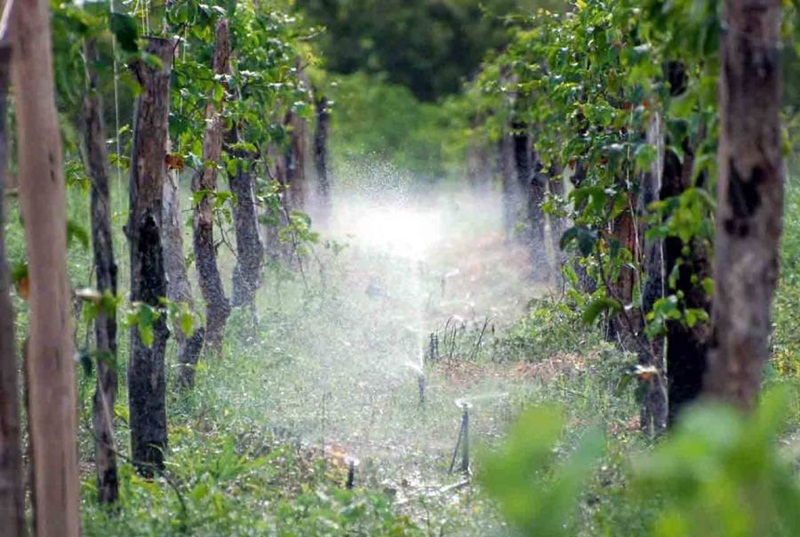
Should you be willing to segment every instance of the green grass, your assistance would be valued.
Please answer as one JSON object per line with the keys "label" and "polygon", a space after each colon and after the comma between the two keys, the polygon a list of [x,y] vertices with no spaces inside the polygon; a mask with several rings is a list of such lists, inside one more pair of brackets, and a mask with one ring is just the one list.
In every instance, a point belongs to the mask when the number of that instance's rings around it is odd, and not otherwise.
{"label": "green grass", "polygon": [[[489,535],[506,533],[493,503],[475,486],[439,493],[461,478],[447,473],[460,424],[459,399],[471,399],[471,440],[477,450],[497,444],[516,415],[532,401],[569,401],[575,423],[595,421],[624,424],[632,407],[619,404],[611,386],[599,383],[600,360],[579,370],[558,370],[546,381],[515,371],[509,347],[526,329],[517,328],[513,339],[504,332],[525,309],[527,297],[540,292],[524,283],[518,268],[499,257],[469,273],[464,255],[481,239],[486,256],[503,256],[497,245],[495,208],[447,191],[412,205],[417,215],[441,227],[439,240],[428,247],[425,259],[406,259],[356,237],[336,237],[349,245],[340,255],[317,245],[318,260],[308,262],[303,273],[271,270],[259,296],[259,325],[253,329],[245,312],[234,312],[228,327],[223,360],[201,362],[195,390],[189,394],[169,393],[168,405],[170,436],[167,477],[148,482],[135,475],[127,459],[128,432],[124,378],[116,411],[118,447],[121,454],[121,502],[112,513],[94,503],[89,404],[95,378],[80,375],[81,419],[80,441],[84,484],[84,526],[86,535],[336,535],[348,532],[358,535]],[[441,361],[425,367],[425,403],[420,405],[417,373],[412,366],[418,365],[432,331],[439,334]],[[70,275],[76,285],[89,285],[90,255],[75,243],[70,253]],[[126,215],[119,211],[114,216],[122,295],[127,292],[127,247],[120,229]],[[86,192],[73,187],[69,194],[71,218],[88,223]],[[344,454],[358,460],[355,491],[342,490],[346,472],[339,458]],[[227,281],[234,263],[230,253],[221,248],[221,269]],[[119,371],[126,371],[127,332],[121,330]],[[371,282],[379,282],[387,296],[373,296],[366,292]],[[168,352],[168,376],[174,371],[174,347]],[[448,279],[442,293],[442,277],[458,267],[461,273]],[[609,351],[583,346],[596,358]],[[85,325],[79,325],[78,344],[85,342]],[[528,356],[530,360],[546,358],[542,353]]]}
{"label": "green grass", "polygon": [[[526,282],[518,253],[499,248],[497,207],[451,191],[410,203],[414,218],[426,222],[425,232],[436,236],[420,259],[387,252],[380,242],[363,242],[357,236],[335,235],[348,245],[341,253],[316,245],[318,259],[308,261],[303,273],[272,269],[258,297],[259,324],[253,328],[246,313],[236,310],[230,321],[222,360],[202,361],[193,393],[168,393],[169,446],[167,477],[148,482],[135,475],[125,455],[128,451],[126,388],[123,380],[116,415],[121,491],[120,506],[110,512],[95,503],[90,416],[94,377],[80,375],[80,446],[83,489],[83,518],[85,535],[514,535],[477,481],[466,487],[447,489],[461,478],[447,473],[461,422],[460,400],[469,400],[474,471],[482,473],[487,454],[499,448],[517,417],[533,404],[556,404],[566,409],[564,434],[559,436],[555,456],[560,461],[574,451],[587,427],[596,426],[606,433],[605,453],[576,500],[578,507],[570,529],[576,535],[650,535],[662,504],[630,494],[630,458],[651,448],[630,423],[638,412],[632,388],[619,389],[620,372],[632,361],[579,321],[567,300]],[[794,286],[795,228],[798,224],[797,189],[789,188],[781,286],[776,301],[776,364],[771,383],[796,375],[798,355],[793,336],[797,293]],[[90,253],[74,243],[70,251],[70,274],[75,285],[89,285]],[[417,367],[428,346],[430,332],[438,334],[440,360],[425,365],[425,402],[420,404]],[[118,211],[114,218],[123,296],[127,293],[127,247],[120,229],[126,215]],[[72,188],[69,194],[71,218],[87,223],[88,193]],[[10,260],[22,260],[22,239],[12,208],[9,227]],[[793,438],[800,422],[800,405],[794,398],[789,406],[786,438]],[[355,490],[345,490],[346,457],[358,460]],[[222,247],[221,268],[228,282],[234,258]],[[120,331],[120,372],[127,363],[127,332]],[[367,202],[361,198],[343,215],[350,221]],[[23,337],[26,314],[23,302],[17,301],[20,318],[18,336]],[[168,376],[174,372],[174,345],[169,344]],[[367,229],[372,217],[386,214],[385,208],[365,215]],[[85,342],[85,325],[78,327],[79,346]],[[349,227],[342,224],[331,226],[343,234]],[[366,292],[374,282],[383,293]],[[472,262],[475,256],[489,261],[479,266]]]}

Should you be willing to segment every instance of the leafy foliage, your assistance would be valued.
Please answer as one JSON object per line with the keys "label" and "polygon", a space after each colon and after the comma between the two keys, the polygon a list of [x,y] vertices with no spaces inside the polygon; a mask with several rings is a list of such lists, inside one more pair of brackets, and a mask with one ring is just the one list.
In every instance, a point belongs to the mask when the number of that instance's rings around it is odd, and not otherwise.
{"label": "leafy foliage", "polygon": [[687,414],[672,437],[653,452],[634,461],[634,482],[636,493],[660,498],[664,503],[653,530],[653,535],[711,535],[728,537],[750,535],[794,535],[800,532],[800,518],[793,507],[800,499],[800,486],[788,460],[778,447],[777,440],[782,431],[790,400],[787,390],[779,390],[765,397],[756,413],[747,417],[728,407],[705,405],[694,408]]}
{"label": "leafy foliage", "polygon": [[[686,35],[681,16],[685,14],[700,33],[716,24],[716,10],[696,12],[683,3],[666,5],[653,1],[643,7],[633,1],[577,1],[569,12],[560,14],[540,10],[519,29],[507,50],[486,64],[472,91],[478,92],[477,107],[487,119],[482,128],[487,136],[496,137],[514,121],[531,126],[537,156],[545,168],[559,167],[574,185],[562,198],[553,194],[544,206],[549,212],[570,218],[575,226],[565,231],[560,244],[562,249],[576,248],[591,279],[598,284],[583,318],[592,323],[601,311],[641,307],[641,294],[637,288],[632,298],[617,295],[616,284],[622,274],[634,270],[637,287],[644,285],[640,249],[616,228],[629,218],[651,223],[650,238],[677,237],[687,246],[697,239],[709,243],[713,230],[708,178],[713,176],[713,154],[715,143],[715,37],[710,35],[689,46],[677,37]],[[656,117],[660,117],[669,149],[683,158],[688,151],[694,160],[693,185],[677,197],[651,205],[644,215],[636,208],[644,174],[649,173],[659,154],[645,134]],[[685,88],[679,88],[667,66],[680,64],[686,70]],[[707,317],[694,312],[692,322]],[[667,293],[680,303],[683,297]]]}
{"label": "leafy foliage", "polygon": [[[673,434],[652,451],[635,456],[626,467],[627,498],[618,498],[619,505],[636,504],[640,510],[647,504],[653,510],[640,534],[658,536],[711,535],[725,537],[753,535],[795,535],[800,529],[800,519],[793,507],[800,499],[800,486],[789,461],[777,441],[782,432],[791,398],[786,389],[770,392],[754,415],[746,417],[730,407],[705,403],[689,409]],[[572,452],[565,453],[558,441],[565,422],[558,411],[540,407],[525,413],[509,436],[502,451],[488,457],[482,477],[490,493],[499,501],[509,521],[526,534],[549,535],[572,535],[575,531],[571,524],[590,479],[603,460],[602,439],[596,432],[587,432]],[[609,531],[627,533],[631,528],[618,527]]]}
{"label": "leafy foliage", "polygon": [[388,162],[404,172],[411,173],[422,179],[439,179],[462,169],[463,156],[457,147],[464,128],[463,114],[454,100],[438,105],[418,101],[407,87],[390,83],[385,76],[356,73],[351,75],[331,77],[327,94],[332,101],[333,115],[332,149],[337,170],[343,170],[341,180],[348,181],[347,167],[357,163]]}
{"label": "leafy foliage", "polygon": [[487,51],[501,47],[508,42],[507,28],[512,25],[515,16],[543,6],[559,8],[562,3],[550,0],[359,0],[344,2],[332,2],[324,0],[300,0],[297,4],[313,22],[324,28],[321,44],[329,69],[335,73],[352,74],[359,71],[374,74],[385,73],[390,83],[404,85],[421,101],[434,101],[459,90],[463,81],[473,75]]}
{"label": "leafy foliage", "polygon": [[589,431],[566,460],[558,461],[555,446],[565,422],[563,415],[553,409],[541,408],[526,412],[510,433],[503,451],[487,458],[482,473],[482,479],[489,493],[497,498],[507,519],[524,534],[546,536],[570,535],[574,533],[570,523],[577,508],[577,501],[591,474],[593,468],[602,452],[604,442],[602,434],[596,430]]}
{"label": "leafy foliage", "polygon": [[598,342],[598,337],[594,332],[581,326],[581,318],[577,304],[567,300],[561,301],[545,298],[531,301],[529,312],[513,326],[499,343],[503,356],[507,359],[519,359],[534,362],[549,358],[560,353],[578,353]]}
{"label": "leafy foliage", "polygon": [[[342,474],[310,453],[291,445],[276,443],[251,431],[227,431],[203,436],[183,425],[172,429],[174,455],[168,478],[152,481],[140,478],[129,465],[122,465],[120,479],[120,503],[126,507],[121,512],[113,513],[88,505],[84,519],[86,535],[124,534],[134,536],[159,535],[325,535],[348,532],[360,535],[417,535],[414,527],[407,519],[393,515],[387,496],[360,490],[350,491],[341,489]],[[85,489],[91,489],[92,484],[86,482]]]}

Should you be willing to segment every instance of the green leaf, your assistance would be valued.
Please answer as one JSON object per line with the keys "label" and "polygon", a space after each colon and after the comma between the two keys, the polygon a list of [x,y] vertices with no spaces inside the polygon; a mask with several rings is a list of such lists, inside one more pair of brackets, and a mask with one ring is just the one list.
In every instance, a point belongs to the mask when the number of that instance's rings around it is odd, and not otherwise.
{"label": "green leaf", "polygon": [[685,313],[687,325],[691,328],[695,326],[699,322],[709,322],[709,317],[708,312],[703,309],[697,308],[687,308]]}
{"label": "green leaf", "polygon": [[605,447],[605,439],[601,431],[595,428],[585,431],[576,448],[570,455],[562,460],[557,460],[556,451],[565,420],[563,411],[557,408],[545,407],[532,409],[524,413],[509,435],[500,452],[486,456],[479,476],[488,491],[499,503],[501,510],[510,523],[516,527],[521,535],[535,535],[541,537],[551,537],[571,535],[570,522],[578,507],[582,491],[593,474],[593,469],[602,455]]}
{"label": "green leaf", "polygon": [[714,287],[714,283],[713,279],[712,279],[708,277],[704,278],[701,284],[704,291],[708,296],[712,296],[713,294]]}
{"label": "green leaf", "polygon": [[140,336],[145,346],[150,347],[154,342],[154,332],[152,326],[144,326],[140,325],[139,330]]}
{"label": "green leaf", "polygon": [[181,312],[180,319],[180,326],[183,333],[188,336],[192,335],[194,331],[194,317],[191,312],[186,308]]}
{"label": "green leaf", "polygon": [[582,321],[586,324],[590,324],[594,323],[600,314],[606,311],[618,312],[622,310],[622,306],[618,301],[608,297],[601,297],[595,299],[588,304],[582,315]]}
{"label": "green leaf", "polygon": [[578,235],[578,227],[573,227],[566,230],[563,234],[559,242],[559,248],[564,251],[569,244],[569,243],[576,239]]}
{"label": "green leaf", "polygon": [[93,374],[93,363],[91,354],[87,349],[83,349],[78,352],[77,357],[78,361],[82,367],[84,375],[87,377],[91,377]]}
{"label": "green leaf", "polygon": [[657,155],[656,149],[652,146],[648,144],[638,144],[634,153],[636,171],[642,172],[647,171],[652,164],[656,161]]}
{"label": "green leaf", "polygon": [[28,266],[27,261],[23,260],[16,263],[14,263],[11,269],[11,276],[13,284],[18,284],[24,279],[28,277]]}
{"label": "green leaf", "polygon": [[90,240],[88,231],[76,221],[70,218],[67,223],[67,241],[70,246],[74,241],[78,241],[81,246],[86,250],[90,249]]}
{"label": "green leaf", "polygon": [[126,52],[133,53],[138,52],[139,48],[138,42],[139,36],[139,31],[136,19],[126,13],[111,12],[109,15],[109,26],[112,33],[116,36],[117,40],[121,47]]}
{"label": "green leaf", "polygon": [[577,237],[579,250],[584,257],[587,257],[592,254],[595,245],[598,239],[598,235],[596,231],[583,227],[578,228]]}
{"label": "green leaf", "polygon": [[143,343],[149,348],[154,342],[154,323],[159,316],[158,312],[147,304],[141,304],[136,315],[136,323]]}

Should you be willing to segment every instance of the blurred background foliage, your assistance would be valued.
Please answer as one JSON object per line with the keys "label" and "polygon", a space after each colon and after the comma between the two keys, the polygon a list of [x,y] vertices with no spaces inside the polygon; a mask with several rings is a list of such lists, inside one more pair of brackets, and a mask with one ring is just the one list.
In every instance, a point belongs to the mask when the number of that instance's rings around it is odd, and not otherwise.
{"label": "blurred background foliage", "polygon": [[388,82],[406,86],[417,99],[428,102],[437,101],[446,95],[458,92],[464,80],[470,78],[478,68],[487,51],[503,47],[509,41],[509,30],[514,24],[514,14],[531,12],[537,8],[559,9],[567,4],[556,0],[296,0],[310,21],[326,29],[319,42],[331,72],[348,75],[361,71],[372,74],[384,73]]}
{"label": "blurred background foliage", "polygon": [[475,107],[466,103],[470,97],[461,93],[465,85],[477,75],[487,54],[504,49],[509,43],[516,28],[530,22],[528,15],[541,8],[561,11],[568,4],[555,0],[297,0],[296,7],[309,23],[317,25],[319,33],[312,39],[324,61],[326,79],[320,82],[333,104],[332,152],[335,169],[380,159],[423,179],[462,178],[466,170],[465,150],[470,133],[470,113]]}

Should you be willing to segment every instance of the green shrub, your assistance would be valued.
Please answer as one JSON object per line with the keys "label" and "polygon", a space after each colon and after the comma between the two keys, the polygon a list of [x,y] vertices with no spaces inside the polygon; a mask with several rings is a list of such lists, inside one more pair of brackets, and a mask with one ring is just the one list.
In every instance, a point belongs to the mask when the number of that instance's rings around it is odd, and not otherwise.
{"label": "green shrub", "polygon": [[524,360],[534,362],[549,358],[560,353],[582,353],[598,344],[601,340],[596,332],[582,323],[579,310],[566,300],[545,297],[531,300],[528,314],[513,326],[499,343],[502,350],[501,355],[512,360]]}
{"label": "green shrub", "polygon": [[[499,453],[487,456],[482,477],[488,491],[498,500],[509,522],[526,535],[554,536],[581,533],[576,527],[579,504],[600,503],[607,510],[638,508],[622,517],[596,512],[594,519],[603,521],[602,527],[607,535],[632,535],[632,526],[623,523],[632,516],[638,516],[644,524],[640,534],[662,537],[714,536],[723,537],[760,537],[800,535],[800,479],[778,443],[792,400],[786,388],[768,393],[755,413],[747,416],[729,407],[706,402],[689,409],[670,436],[654,449],[635,456],[621,477],[624,487],[614,486],[607,478],[591,492],[598,494],[628,491],[613,502],[605,502],[586,493],[594,468],[601,464],[603,449],[602,437],[595,431],[588,431],[568,455],[558,457],[558,453],[565,451],[560,441],[565,421],[560,412],[550,409],[533,409],[524,414]],[[609,528],[608,523],[615,520],[621,525]]]}

